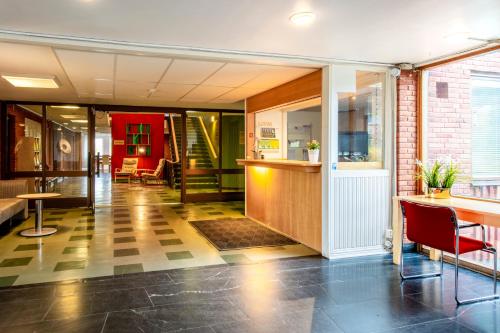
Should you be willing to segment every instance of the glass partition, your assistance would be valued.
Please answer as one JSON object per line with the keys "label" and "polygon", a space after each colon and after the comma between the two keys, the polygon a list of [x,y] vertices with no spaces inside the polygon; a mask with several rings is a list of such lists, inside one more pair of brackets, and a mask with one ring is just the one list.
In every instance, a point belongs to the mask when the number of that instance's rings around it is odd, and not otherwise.
{"label": "glass partition", "polygon": [[357,70],[355,73],[355,87],[349,92],[338,92],[338,164],[339,168],[383,168],[384,140],[384,132],[385,72],[379,72],[363,71]]}
{"label": "glass partition", "polygon": [[[244,187],[244,168],[237,165],[236,159],[244,157],[245,138],[244,131],[244,114],[239,112],[205,111],[187,111],[183,121],[186,144],[184,161],[185,179],[182,189],[185,194],[186,201],[197,200],[225,200],[230,198],[231,192],[242,194]],[[240,196],[233,197],[240,198]]]}
{"label": "glass partition", "polygon": [[308,160],[307,143],[315,140],[321,143],[321,98],[315,98],[309,100],[269,110],[258,112],[255,115],[255,127],[254,158],[275,159],[302,160]]}

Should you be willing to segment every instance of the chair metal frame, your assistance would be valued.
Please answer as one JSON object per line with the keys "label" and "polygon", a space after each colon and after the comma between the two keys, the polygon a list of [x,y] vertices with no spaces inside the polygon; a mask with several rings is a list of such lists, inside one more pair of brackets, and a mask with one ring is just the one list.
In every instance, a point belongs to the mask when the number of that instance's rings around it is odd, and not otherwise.
{"label": "chair metal frame", "polygon": [[[450,210],[452,214],[451,221],[455,227],[455,237],[456,241],[455,248],[455,258],[454,262],[455,268],[455,300],[458,305],[470,304],[482,301],[494,300],[500,297],[497,293],[497,252],[496,248],[488,246],[486,242],[486,234],[484,226],[478,223],[474,224],[459,225],[455,210],[449,207],[445,207]],[[494,255],[493,270],[493,295],[461,300],[458,298],[459,264],[459,259],[460,229],[471,228],[472,227],[481,227],[482,231],[482,235],[483,249],[480,250]],[[404,228],[406,217],[404,206],[400,202],[403,218],[401,228],[401,250],[399,270],[400,275],[403,281],[411,279],[434,277],[442,277],[443,273],[444,259],[444,253],[441,249],[440,267],[440,271],[422,274],[408,275],[404,275],[404,261],[403,256],[404,232]]]}

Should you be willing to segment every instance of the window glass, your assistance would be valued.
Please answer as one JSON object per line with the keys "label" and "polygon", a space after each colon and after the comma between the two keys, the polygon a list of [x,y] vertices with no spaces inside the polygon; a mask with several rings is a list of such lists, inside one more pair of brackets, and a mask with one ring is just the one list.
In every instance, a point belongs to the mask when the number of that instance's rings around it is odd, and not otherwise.
{"label": "window glass", "polygon": [[321,111],[321,98],[312,99],[277,108],[270,110],[255,113],[255,129],[254,158],[259,158],[262,156],[267,159],[309,160],[308,156],[307,143],[316,140],[321,144],[321,132],[322,128]]}
{"label": "window glass", "polygon": [[[340,168],[383,168],[384,138],[384,115],[385,73],[381,72],[360,71],[356,71],[356,90],[353,92],[344,92],[338,93],[338,160]],[[351,164],[356,162],[363,163],[355,166]]]}

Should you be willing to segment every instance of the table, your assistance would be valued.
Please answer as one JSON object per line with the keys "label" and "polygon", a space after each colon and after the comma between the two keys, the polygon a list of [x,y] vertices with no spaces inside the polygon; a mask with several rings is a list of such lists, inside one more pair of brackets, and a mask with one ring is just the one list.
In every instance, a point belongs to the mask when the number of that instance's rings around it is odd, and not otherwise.
{"label": "table", "polygon": [[26,237],[39,237],[53,234],[53,233],[57,232],[57,229],[48,227],[44,228],[43,225],[43,200],[47,199],[54,198],[61,196],[61,193],[34,193],[30,194],[26,194],[18,195],[17,198],[24,199],[34,199],[36,205],[35,228],[23,230],[20,234]]}
{"label": "table", "polygon": [[[393,263],[399,265],[401,250],[401,240],[402,212],[400,205],[400,200],[404,200],[417,203],[439,206],[444,206],[454,208],[458,219],[463,221],[482,224],[488,226],[496,227],[500,228],[500,202],[495,202],[484,200],[459,197],[452,197],[448,199],[435,199],[426,197],[423,195],[417,195],[413,196],[397,196],[393,197]],[[434,249],[430,249],[430,258],[437,261],[440,257],[440,251]]]}

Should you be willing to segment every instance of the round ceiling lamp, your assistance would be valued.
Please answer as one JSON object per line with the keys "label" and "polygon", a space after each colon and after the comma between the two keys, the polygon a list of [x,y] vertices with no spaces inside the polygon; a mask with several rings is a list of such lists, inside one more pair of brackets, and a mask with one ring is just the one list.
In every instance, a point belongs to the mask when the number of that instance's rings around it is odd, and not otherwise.
{"label": "round ceiling lamp", "polygon": [[290,21],[296,25],[303,26],[308,25],[314,21],[315,17],[314,13],[310,12],[296,12],[291,15],[289,19],[290,19]]}

